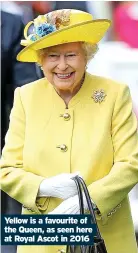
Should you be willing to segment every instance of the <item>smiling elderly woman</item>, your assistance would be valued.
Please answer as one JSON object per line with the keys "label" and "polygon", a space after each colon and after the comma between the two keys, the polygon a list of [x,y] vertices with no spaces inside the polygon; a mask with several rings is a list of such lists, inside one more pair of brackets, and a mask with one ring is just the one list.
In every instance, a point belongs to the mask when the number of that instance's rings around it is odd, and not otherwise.
{"label": "smiling elderly woman", "polygon": [[[98,48],[97,44],[102,38],[110,25],[110,20],[94,20],[90,14],[75,10],[59,10],[39,17],[29,23],[25,28],[25,39],[21,43],[26,47],[18,54],[17,59],[21,61],[38,62],[42,67],[45,77],[37,81],[16,89],[13,108],[11,112],[9,129],[5,139],[5,146],[2,153],[1,164],[1,185],[3,190],[22,204],[22,214],[72,214],[79,213],[79,206],[76,186],[71,178],[79,172],[86,182],[95,209],[98,225],[105,242],[108,253],[137,253],[137,249],[128,196],[129,191],[138,183],[138,146],[137,123],[135,116],[132,110],[132,103],[129,90],[127,86],[105,78],[88,74],[86,68],[88,60],[93,57]],[[39,253],[45,253],[66,252],[66,246],[34,246],[26,245],[18,247],[18,253]],[[27,36],[27,32],[30,25],[34,26],[33,33]],[[85,211],[87,206],[84,198]]]}
{"label": "smiling elderly woman", "polygon": [[39,61],[38,61],[41,65],[45,76],[46,76],[49,81],[54,87],[57,92],[62,98],[68,107],[68,104],[72,97],[78,92],[80,88],[83,83],[85,74],[85,69],[89,60],[93,57],[97,50],[98,46],[96,45],[92,45],[87,43],[79,42],[74,42],[70,43],[54,46],[44,49],[38,50],[38,57]]}

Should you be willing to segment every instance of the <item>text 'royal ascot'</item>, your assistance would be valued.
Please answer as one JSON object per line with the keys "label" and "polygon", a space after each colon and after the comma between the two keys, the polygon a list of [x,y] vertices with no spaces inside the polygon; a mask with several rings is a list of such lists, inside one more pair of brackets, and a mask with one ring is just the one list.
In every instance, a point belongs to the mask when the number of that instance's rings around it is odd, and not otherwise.
{"label": "text 'royal ascot'", "polygon": [[90,215],[49,215],[33,215],[33,217],[30,215],[23,215],[11,216],[5,215],[7,216],[2,216],[2,226],[3,230],[2,237],[2,245],[9,245],[13,244],[18,245],[26,245],[24,244],[33,245],[72,245],[79,245],[83,244],[92,245],[94,236],[96,232],[96,226],[92,223]]}

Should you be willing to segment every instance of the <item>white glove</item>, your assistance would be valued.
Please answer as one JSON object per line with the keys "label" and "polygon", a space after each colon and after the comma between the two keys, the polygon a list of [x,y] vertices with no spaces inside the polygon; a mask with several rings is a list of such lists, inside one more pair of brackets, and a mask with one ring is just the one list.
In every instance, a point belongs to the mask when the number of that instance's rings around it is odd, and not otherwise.
{"label": "white glove", "polygon": [[[64,201],[56,208],[51,212],[47,214],[80,214],[79,200],[78,195],[74,195],[76,196],[71,197]],[[83,200],[84,210],[87,210],[88,208],[88,206],[86,200],[85,195],[83,195]]]}
{"label": "white glove", "polygon": [[47,196],[60,198],[62,199],[66,199],[71,197],[77,194],[77,188],[75,182],[70,178],[76,177],[74,176],[79,175],[79,172],[75,172],[77,173],[68,173],[60,174],[56,176],[48,178],[47,178],[40,183],[42,184],[40,184],[37,196],[40,197],[47,197]]}

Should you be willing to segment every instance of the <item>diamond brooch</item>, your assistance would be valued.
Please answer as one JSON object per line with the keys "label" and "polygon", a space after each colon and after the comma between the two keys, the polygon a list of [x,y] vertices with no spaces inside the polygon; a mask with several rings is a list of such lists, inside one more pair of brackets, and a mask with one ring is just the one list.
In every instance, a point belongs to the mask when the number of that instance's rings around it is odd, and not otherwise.
{"label": "diamond brooch", "polygon": [[99,103],[103,102],[106,96],[107,96],[104,91],[105,90],[100,89],[102,90],[97,90],[93,92],[92,99],[93,97],[94,102]]}

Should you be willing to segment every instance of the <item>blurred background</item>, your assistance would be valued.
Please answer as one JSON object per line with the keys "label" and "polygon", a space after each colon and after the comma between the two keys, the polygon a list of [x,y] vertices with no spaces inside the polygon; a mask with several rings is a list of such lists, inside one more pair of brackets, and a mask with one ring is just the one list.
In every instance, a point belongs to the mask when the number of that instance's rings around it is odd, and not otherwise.
{"label": "blurred background", "polygon": [[[1,1],[1,62],[2,70],[1,68],[2,90],[2,135],[1,148],[4,144],[4,137],[8,127],[9,115],[12,106],[13,94],[15,88],[24,84],[43,77],[43,75],[40,69],[37,65],[28,63],[20,63],[16,61],[16,55],[22,49],[19,43],[23,35],[23,29],[26,24],[37,16],[55,10],[65,8],[79,9],[91,13],[95,19],[100,18],[107,18],[112,20],[112,26],[104,38],[99,44],[99,50],[94,59],[89,62],[87,72],[98,75],[105,76],[126,84],[130,87],[130,91],[132,96],[134,111],[138,119],[138,1],[55,1]],[[138,185],[129,193],[133,219],[137,236],[138,236]],[[2,212],[7,213],[20,213],[20,207],[18,203],[14,202],[2,193]],[[14,248],[10,249],[10,253],[15,252]],[[12,59],[11,63],[8,59]],[[9,79],[9,73],[11,74]],[[2,252],[8,252],[7,250]]]}

